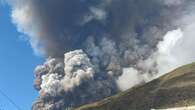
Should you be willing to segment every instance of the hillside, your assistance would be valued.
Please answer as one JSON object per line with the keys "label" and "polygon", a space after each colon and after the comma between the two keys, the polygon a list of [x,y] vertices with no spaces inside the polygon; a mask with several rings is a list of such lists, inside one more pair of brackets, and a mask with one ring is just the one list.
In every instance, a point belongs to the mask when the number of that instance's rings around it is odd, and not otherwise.
{"label": "hillside", "polygon": [[194,63],[179,68],[165,75],[146,84],[137,86],[137,87],[132,88],[124,92],[122,92],[116,95],[95,103],[82,106],[74,110],[149,110],[152,108],[158,109],[161,108],[178,107],[195,105],[195,63]]}

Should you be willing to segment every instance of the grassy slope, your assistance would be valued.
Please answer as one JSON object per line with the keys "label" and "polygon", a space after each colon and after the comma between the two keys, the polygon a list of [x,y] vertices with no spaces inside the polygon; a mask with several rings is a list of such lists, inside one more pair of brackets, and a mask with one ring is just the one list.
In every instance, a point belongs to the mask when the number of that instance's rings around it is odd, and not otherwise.
{"label": "grassy slope", "polygon": [[195,105],[195,63],[194,63],[179,68],[157,79],[152,81],[149,83],[132,88],[124,92],[122,92],[116,95],[95,103],[82,106],[81,107],[76,109],[77,110],[149,110],[152,108],[162,108],[177,107],[184,106]]}

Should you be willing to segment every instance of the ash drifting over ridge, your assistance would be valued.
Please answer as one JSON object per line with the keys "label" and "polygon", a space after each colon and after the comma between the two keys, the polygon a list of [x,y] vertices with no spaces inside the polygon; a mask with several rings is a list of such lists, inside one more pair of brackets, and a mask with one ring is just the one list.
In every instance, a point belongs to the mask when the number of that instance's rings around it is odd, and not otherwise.
{"label": "ash drifting over ridge", "polygon": [[[19,31],[27,34],[32,47],[36,53],[49,57],[43,65],[38,66],[35,70],[36,75],[35,80],[35,87],[41,94],[33,106],[33,110],[60,110],[71,106],[75,106],[95,101],[114,94],[122,90],[124,90],[136,84],[149,81],[157,74],[166,72],[182,64],[195,61],[193,51],[194,51],[193,32],[195,25],[193,18],[195,18],[193,10],[195,1],[191,0],[151,0],[149,1],[143,0],[87,0],[19,0],[10,1],[12,8],[12,17],[13,21],[17,26]],[[129,81],[133,79],[135,82]]]}

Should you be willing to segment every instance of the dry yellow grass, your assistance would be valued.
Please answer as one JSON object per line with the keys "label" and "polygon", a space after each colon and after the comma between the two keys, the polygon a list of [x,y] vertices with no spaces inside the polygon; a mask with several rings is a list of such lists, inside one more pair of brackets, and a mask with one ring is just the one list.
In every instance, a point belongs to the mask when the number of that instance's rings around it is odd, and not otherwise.
{"label": "dry yellow grass", "polygon": [[132,88],[124,92],[122,92],[116,95],[95,103],[82,106],[74,110],[149,110],[152,108],[157,108],[155,109],[163,108],[178,107],[195,105],[195,63],[191,63],[193,64],[186,65],[175,70],[165,75],[146,84],[140,85]]}

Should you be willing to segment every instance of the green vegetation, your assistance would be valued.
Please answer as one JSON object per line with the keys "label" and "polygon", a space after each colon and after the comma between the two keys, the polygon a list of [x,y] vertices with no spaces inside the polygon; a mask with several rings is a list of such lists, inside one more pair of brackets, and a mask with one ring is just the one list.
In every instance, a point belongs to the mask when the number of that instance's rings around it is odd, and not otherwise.
{"label": "green vegetation", "polygon": [[179,68],[165,75],[146,84],[140,85],[130,89],[124,92],[122,92],[116,95],[95,103],[82,106],[74,110],[149,110],[152,108],[158,109],[161,108],[178,107],[195,105],[195,63],[194,63]]}

